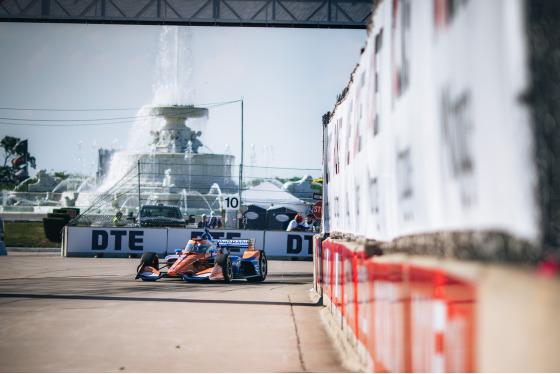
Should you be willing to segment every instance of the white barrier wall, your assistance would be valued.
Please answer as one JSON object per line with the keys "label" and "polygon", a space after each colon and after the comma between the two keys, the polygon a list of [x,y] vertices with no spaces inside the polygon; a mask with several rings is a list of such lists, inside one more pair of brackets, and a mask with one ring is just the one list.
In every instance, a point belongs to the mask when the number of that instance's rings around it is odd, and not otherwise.
{"label": "white barrier wall", "polygon": [[[149,251],[162,255],[175,253],[175,249],[182,249],[191,238],[200,237],[204,230],[196,229],[166,228],[131,228],[89,227],[70,227],[66,226],[62,252],[63,256],[93,256],[97,254],[102,254],[108,257],[121,255],[138,254]],[[313,233],[274,231],[214,230],[213,230],[211,234],[214,239],[255,239],[255,248],[264,249],[269,258],[306,258],[311,259],[313,255]]]}
{"label": "white barrier wall", "polygon": [[385,1],[379,4],[373,16],[373,25],[358,67],[354,71],[348,94],[336,107],[325,131],[326,165],[324,223],[329,232],[349,233],[381,241],[389,241],[400,236],[446,230],[502,230],[524,240],[537,241],[540,234],[538,226],[539,216],[534,196],[536,180],[528,109],[519,99],[528,86],[522,5],[522,0],[417,1],[405,0]]}

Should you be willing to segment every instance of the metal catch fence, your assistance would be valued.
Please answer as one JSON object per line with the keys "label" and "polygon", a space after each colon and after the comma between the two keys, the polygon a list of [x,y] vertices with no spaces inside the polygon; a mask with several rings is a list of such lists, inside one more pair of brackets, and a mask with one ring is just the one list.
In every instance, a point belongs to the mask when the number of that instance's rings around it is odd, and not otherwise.
{"label": "metal catch fence", "polygon": [[[158,162],[147,160],[138,160],[126,169],[117,171],[118,176],[106,175],[96,192],[82,192],[77,200],[82,213],[70,221],[70,225],[76,226],[121,227],[141,226],[162,227],[197,227],[204,214],[209,220],[212,214],[220,218],[223,228],[266,230],[285,230],[290,220],[299,214],[305,217],[321,192],[321,184],[311,182],[311,175],[320,175],[320,169],[296,169],[244,166],[242,176],[240,166],[223,163],[198,162],[186,159],[175,162]],[[175,206],[181,217],[171,217],[176,212],[165,212],[157,213],[155,209],[148,220],[141,208],[148,205],[155,206]],[[300,188],[294,188],[291,193],[284,188],[285,179],[277,177],[268,177],[273,173],[281,173],[285,175],[293,175],[292,184],[304,185],[308,189],[302,192]],[[317,231],[320,226],[320,221],[313,217],[313,225]],[[262,186],[268,187],[261,191]]]}

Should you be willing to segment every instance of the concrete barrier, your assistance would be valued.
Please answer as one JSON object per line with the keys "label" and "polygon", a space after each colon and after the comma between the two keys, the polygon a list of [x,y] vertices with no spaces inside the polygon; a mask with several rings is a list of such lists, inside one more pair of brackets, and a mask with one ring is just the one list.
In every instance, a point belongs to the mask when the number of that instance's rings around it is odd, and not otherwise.
{"label": "concrete barrier", "polygon": [[391,372],[554,372],[560,371],[560,358],[556,349],[560,344],[560,324],[555,316],[560,304],[560,280],[556,277],[541,276],[533,269],[520,266],[497,265],[432,257],[401,254],[369,256],[364,244],[330,239],[315,241],[314,259],[322,265],[315,264],[316,280],[315,289],[321,292],[338,337],[359,360],[364,371]]}

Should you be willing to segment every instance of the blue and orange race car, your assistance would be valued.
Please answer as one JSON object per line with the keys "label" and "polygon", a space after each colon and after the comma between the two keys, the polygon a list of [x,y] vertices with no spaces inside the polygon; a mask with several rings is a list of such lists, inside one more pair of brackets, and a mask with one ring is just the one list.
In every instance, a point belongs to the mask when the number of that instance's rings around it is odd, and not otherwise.
{"label": "blue and orange race car", "polygon": [[[254,250],[255,239],[213,240],[207,228],[202,237],[189,240],[185,248],[173,255],[165,256],[164,264],[160,269],[159,258],[155,252],[144,252],[137,270],[136,278],[145,281],[154,281],[164,277],[180,277],[188,281],[205,280],[230,282],[234,279],[245,279],[249,282],[261,282],[266,279],[268,266],[265,250]],[[242,256],[232,256],[229,251],[233,248],[245,249]],[[163,268],[168,268],[167,272],[161,272]]]}

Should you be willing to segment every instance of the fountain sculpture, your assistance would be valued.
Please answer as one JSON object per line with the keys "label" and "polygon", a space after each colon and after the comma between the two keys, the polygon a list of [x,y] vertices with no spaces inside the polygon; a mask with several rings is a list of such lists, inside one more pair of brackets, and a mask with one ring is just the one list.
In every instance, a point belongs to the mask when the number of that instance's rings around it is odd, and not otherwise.
{"label": "fountain sculpture", "polygon": [[[136,167],[140,167],[140,192],[142,201],[146,202],[178,205],[196,214],[200,211],[208,211],[210,206],[214,209],[220,209],[215,203],[220,193],[236,193],[238,189],[237,185],[231,178],[234,155],[202,153],[198,151],[203,145],[200,139],[202,132],[193,130],[185,123],[191,118],[205,118],[208,114],[208,109],[185,105],[148,107],[149,112],[165,120],[163,125],[155,131],[149,132],[152,137],[151,152],[124,151],[113,153],[110,170],[107,177],[106,189],[111,186],[128,171]],[[131,189],[138,193],[134,185],[139,183],[134,178],[129,184]],[[123,194],[120,198],[123,202],[130,199],[130,194]]]}
{"label": "fountain sculpture", "polygon": [[[191,35],[188,28],[163,27],[161,35],[152,105],[143,107],[138,113],[136,122],[131,132],[127,150],[112,153],[108,170],[102,170],[99,174],[104,176],[98,192],[108,191],[135,167],[140,176],[127,182],[129,186],[121,187],[119,191],[131,191],[116,193],[112,205],[118,209],[136,210],[141,203],[161,203],[179,205],[185,213],[198,215],[211,209],[219,210],[220,204],[219,193],[236,193],[238,189],[237,184],[231,178],[234,159],[232,155],[199,152],[204,146],[201,140],[202,131],[194,127],[201,123],[208,115],[208,109],[184,104],[192,102],[193,90],[192,86],[193,56],[191,49]],[[76,205],[87,206],[95,200],[95,195],[81,194],[78,198]]]}
{"label": "fountain sculpture", "polygon": [[[39,187],[33,196],[18,192],[3,195],[4,204],[9,200],[19,205],[33,206],[44,205],[74,206],[82,208],[89,208],[97,204],[97,213],[113,214],[118,209],[125,213],[136,212],[142,203],[161,203],[179,205],[185,214],[199,215],[214,210],[219,211],[221,204],[220,194],[238,192],[237,183],[231,178],[234,156],[227,154],[203,153],[199,151],[204,146],[201,140],[202,131],[190,128],[198,121],[208,116],[208,109],[191,105],[176,105],[171,103],[192,103],[191,77],[193,66],[189,31],[185,28],[163,27],[160,40],[160,51],[157,59],[156,80],[153,104],[140,110],[130,136],[130,143],[126,151],[112,151],[108,169],[99,170],[97,183],[91,181],[92,177],[80,182],[88,188],[72,188],[69,182],[62,181],[60,185],[42,192]],[[123,176],[129,175],[135,167],[137,177],[123,181]],[[100,196],[111,195],[111,200],[101,202]],[[109,154],[103,153],[103,159]]]}

